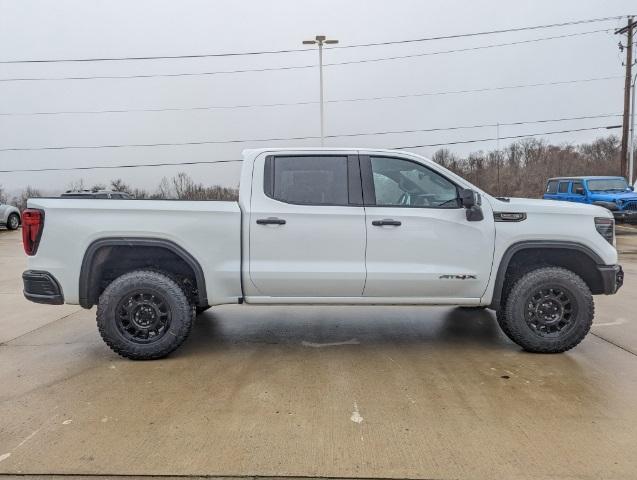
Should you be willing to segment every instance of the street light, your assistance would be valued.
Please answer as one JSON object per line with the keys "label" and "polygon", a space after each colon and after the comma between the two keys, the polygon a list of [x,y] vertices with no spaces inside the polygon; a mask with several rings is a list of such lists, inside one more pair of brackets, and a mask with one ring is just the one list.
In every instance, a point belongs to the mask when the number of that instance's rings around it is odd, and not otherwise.
{"label": "street light", "polygon": [[338,40],[332,39],[327,39],[325,35],[317,35],[314,40],[305,40],[301,43],[305,45],[318,45],[319,59],[320,90],[320,128],[321,146],[324,146],[324,108],[323,85],[323,56],[322,52],[324,43],[325,44],[329,45],[338,43]]}

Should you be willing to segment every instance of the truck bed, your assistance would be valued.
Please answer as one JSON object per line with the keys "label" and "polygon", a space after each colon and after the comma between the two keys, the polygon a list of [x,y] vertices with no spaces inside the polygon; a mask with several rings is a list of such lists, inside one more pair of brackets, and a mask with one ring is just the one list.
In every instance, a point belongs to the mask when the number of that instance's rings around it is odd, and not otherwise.
{"label": "truck bed", "polygon": [[41,198],[29,200],[28,207],[43,210],[45,214],[43,234],[37,254],[29,259],[29,269],[51,272],[59,282],[67,303],[79,303],[79,285],[78,278],[85,252],[94,241],[106,238],[129,239],[159,239],[169,241],[189,252],[201,266],[205,276],[207,297],[211,305],[236,301],[241,295],[241,212],[237,202],[217,201],[140,200],[116,200]]}

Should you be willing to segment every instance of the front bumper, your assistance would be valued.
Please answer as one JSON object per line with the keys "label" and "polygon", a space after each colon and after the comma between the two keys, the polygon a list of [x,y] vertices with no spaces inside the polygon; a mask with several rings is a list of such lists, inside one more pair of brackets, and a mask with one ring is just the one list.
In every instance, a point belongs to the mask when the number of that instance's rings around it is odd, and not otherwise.
{"label": "front bumper", "polygon": [[59,305],[64,303],[64,298],[58,282],[49,272],[29,270],[24,272],[22,276],[23,280],[24,288],[23,292],[25,297],[29,300],[36,303]]}
{"label": "front bumper", "polygon": [[604,294],[609,295],[616,293],[623,284],[624,280],[624,273],[621,265],[598,265],[597,268],[601,276]]}
{"label": "front bumper", "polygon": [[627,210],[625,211],[617,210],[612,211],[614,217],[616,221],[627,222],[637,222],[637,210]]}

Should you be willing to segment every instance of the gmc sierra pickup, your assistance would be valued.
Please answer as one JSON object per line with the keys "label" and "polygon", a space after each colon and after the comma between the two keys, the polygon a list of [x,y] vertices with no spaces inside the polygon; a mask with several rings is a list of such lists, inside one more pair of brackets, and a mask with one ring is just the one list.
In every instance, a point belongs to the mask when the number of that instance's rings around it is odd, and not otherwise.
{"label": "gmc sierra pickup", "polygon": [[133,359],[156,359],[173,352],[188,336],[196,313],[219,304],[333,304],[450,305],[493,309],[504,334],[529,352],[562,352],[576,346],[589,331],[594,315],[593,294],[614,294],[623,283],[623,272],[617,261],[612,213],[602,207],[553,201],[493,197],[428,159],[402,151],[358,149],[276,149],[245,150],[238,202],[214,201],[58,199],[31,199],[23,216],[23,238],[29,268],[23,275],[25,298],[38,303],[97,305],[97,324],[104,341],[118,354]]}

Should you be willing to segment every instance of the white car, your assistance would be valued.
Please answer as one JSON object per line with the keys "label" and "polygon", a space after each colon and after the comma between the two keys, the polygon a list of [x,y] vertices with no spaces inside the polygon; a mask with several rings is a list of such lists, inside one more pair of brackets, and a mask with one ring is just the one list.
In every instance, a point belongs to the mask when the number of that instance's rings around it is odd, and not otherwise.
{"label": "white car", "polygon": [[20,210],[17,208],[8,204],[0,203],[0,227],[5,227],[10,230],[15,230],[20,226],[21,220]]}
{"label": "white car", "polygon": [[25,246],[29,270],[23,273],[25,297],[39,303],[97,305],[97,323],[103,339],[118,354],[133,359],[161,358],[174,350],[187,338],[196,312],[219,304],[267,304],[450,305],[494,309],[503,332],[526,350],[534,352],[562,352],[576,346],[589,331],[594,315],[593,294],[614,294],[624,281],[614,244],[614,221],[611,212],[601,207],[542,200],[494,198],[428,159],[402,151],[358,149],[274,149],[244,150],[239,202],[151,200],[31,199],[23,216]]}

